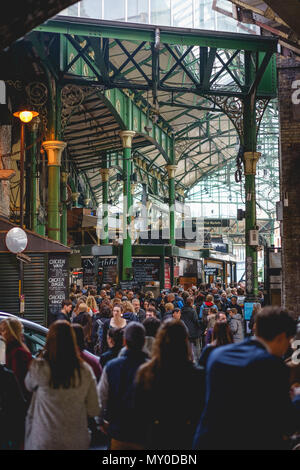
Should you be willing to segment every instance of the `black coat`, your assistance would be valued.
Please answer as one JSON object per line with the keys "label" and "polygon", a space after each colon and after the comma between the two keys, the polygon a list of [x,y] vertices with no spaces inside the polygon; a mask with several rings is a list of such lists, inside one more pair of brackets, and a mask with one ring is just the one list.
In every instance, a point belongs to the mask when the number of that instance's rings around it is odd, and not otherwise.
{"label": "black coat", "polygon": [[137,442],[139,438],[139,431],[136,425],[136,420],[137,416],[132,413],[132,402],[135,376],[138,369],[147,359],[147,355],[142,351],[126,350],[124,355],[111,360],[107,364],[104,370],[106,374],[109,388],[107,408],[106,411],[106,418],[109,423],[109,428],[108,433],[110,437],[122,441],[133,442]]}
{"label": "black coat", "polygon": [[191,307],[185,306],[181,311],[181,319],[185,324],[188,330],[190,339],[194,339],[199,338],[200,334],[200,329],[199,322],[198,320],[196,311]]}
{"label": "black coat", "polygon": [[11,449],[18,449],[23,441],[24,435],[24,430],[26,407],[24,398],[19,385],[13,372],[5,367],[6,366],[0,364],[0,445],[0,450]]}
{"label": "black coat", "polygon": [[143,445],[146,449],[165,450],[183,450],[192,448],[193,436],[204,405],[205,386],[204,385],[205,378],[204,373],[204,369],[195,367],[192,362],[182,364],[177,364],[173,367],[169,367],[156,373],[154,381],[149,387],[145,387],[141,381],[137,382],[135,386],[133,406],[134,406],[134,415],[140,417],[140,437],[143,441]]}

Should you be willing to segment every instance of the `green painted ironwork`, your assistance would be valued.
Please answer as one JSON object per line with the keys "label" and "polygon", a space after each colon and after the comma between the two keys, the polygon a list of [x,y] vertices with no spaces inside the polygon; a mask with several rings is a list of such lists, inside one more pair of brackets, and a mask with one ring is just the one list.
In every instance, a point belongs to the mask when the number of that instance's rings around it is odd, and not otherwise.
{"label": "green painted ironwork", "polygon": [[48,167],[48,237],[56,241],[60,241],[60,217],[59,213],[60,193],[60,166],[52,165]]}
{"label": "green painted ironwork", "polygon": [[122,280],[128,280],[132,279],[132,273],[130,272],[132,268],[132,243],[130,230],[131,224],[131,216],[130,212],[132,209],[131,180],[130,178],[131,174],[131,148],[127,148],[125,147],[123,151],[123,198],[124,203],[123,206],[123,243],[122,276]]}
{"label": "green painted ironwork", "polygon": [[[77,19],[56,18],[35,29],[37,31],[63,35],[73,48],[71,57],[64,56],[61,73],[69,73],[72,66],[76,74],[109,87],[130,88],[137,90],[153,90],[155,99],[157,90],[190,92],[200,94],[230,96],[245,96],[258,86],[257,97],[265,96],[274,97],[276,93],[276,73],[275,62],[270,56],[276,52],[277,44],[276,39],[247,35],[201,31],[194,31],[163,27],[159,28],[161,50],[152,48],[156,40],[156,27],[141,25],[136,28],[128,24],[109,24],[104,21],[96,21]],[[246,69],[252,61],[256,64],[256,71],[250,83],[245,84]],[[135,67],[135,75],[130,78],[128,74],[124,77],[119,74],[128,65]],[[113,59],[116,52],[123,53],[123,61],[116,66]],[[161,61],[167,58],[171,58],[168,71],[161,66]],[[223,80],[225,73],[231,77],[232,83],[230,87]],[[89,38],[103,38],[97,43],[94,51],[95,41],[90,42]],[[137,58],[140,52],[143,52],[142,67]],[[127,47],[131,43],[136,47],[133,51]],[[113,41],[113,46],[109,47],[107,41]],[[88,68],[82,73],[84,63]],[[222,52],[227,51],[227,58]],[[239,75],[235,72],[239,67]],[[181,74],[181,79],[176,77]]]}

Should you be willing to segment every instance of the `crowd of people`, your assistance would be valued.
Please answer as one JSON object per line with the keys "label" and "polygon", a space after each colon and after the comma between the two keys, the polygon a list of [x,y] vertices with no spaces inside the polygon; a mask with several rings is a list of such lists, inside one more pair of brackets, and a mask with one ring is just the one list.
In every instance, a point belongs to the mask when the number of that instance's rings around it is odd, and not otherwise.
{"label": "crowd of people", "polygon": [[296,448],[300,439],[300,387],[299,368],[290,342],[298,334],[295,316],[279,307],[265,307],[262,292],[254,306],[251,320],[246,324],[243,311],[245,293],[243,284],[224,289],[221,284],[207,284],[185,290],[179,286],[162,291],[156,298],[152,291],[124,290],[105,285],[98,295],[94,288],[71,286],[70,297],[62,302],[61,311],[51,322],[44,349],[37,357],[33,358],[23,339],[21,322],[15,317],[8,317],[0,323],[0,334],[6,344],[6,364],[0,367],[1,382],[6,385],[0,393],[0,449],[88,449],[92,433],[98,428],[107,438],[108,448],[112,450],[167,449],[271,449]]}

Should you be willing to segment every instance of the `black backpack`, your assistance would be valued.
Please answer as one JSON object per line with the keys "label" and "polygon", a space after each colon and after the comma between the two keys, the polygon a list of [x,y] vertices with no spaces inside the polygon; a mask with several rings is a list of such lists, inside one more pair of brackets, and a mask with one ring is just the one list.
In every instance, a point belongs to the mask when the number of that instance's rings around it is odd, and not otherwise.
{"label": "black backpack", "polygon": [[24,437],[24,432],[26,408],[26,403],[16,378],[13,372],[5,367],[4,365],[0,364],[0,445],[0,450],[11,449],[18,449],[22,442]]}
{"label": "black backpack", "polygon": [[96,339],[97,337],[94,347],[94,354],[100,356],[101,350],[102,334],[101,334],[104,323],[103,322],[101,319],[97,319],[96,322],[97,326],[96,333]]}

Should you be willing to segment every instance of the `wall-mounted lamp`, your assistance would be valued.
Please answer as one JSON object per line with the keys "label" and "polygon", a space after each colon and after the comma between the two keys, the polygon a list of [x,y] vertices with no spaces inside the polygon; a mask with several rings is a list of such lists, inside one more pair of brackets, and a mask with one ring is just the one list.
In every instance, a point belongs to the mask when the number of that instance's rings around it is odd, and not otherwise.
{"label": "wall-mounted lamp", "polygon": [[24,222],[24,207],[23,209],[24,201],[24,157],[25,149],[24,145],[25,139],[25,131],[24,124],[30,122],[33,118],[38,116],[39,114],[38,112],[34,111],[22,106],[12,115],[20,119],[21,123],[20,140],[20,227],[23,228]]}

